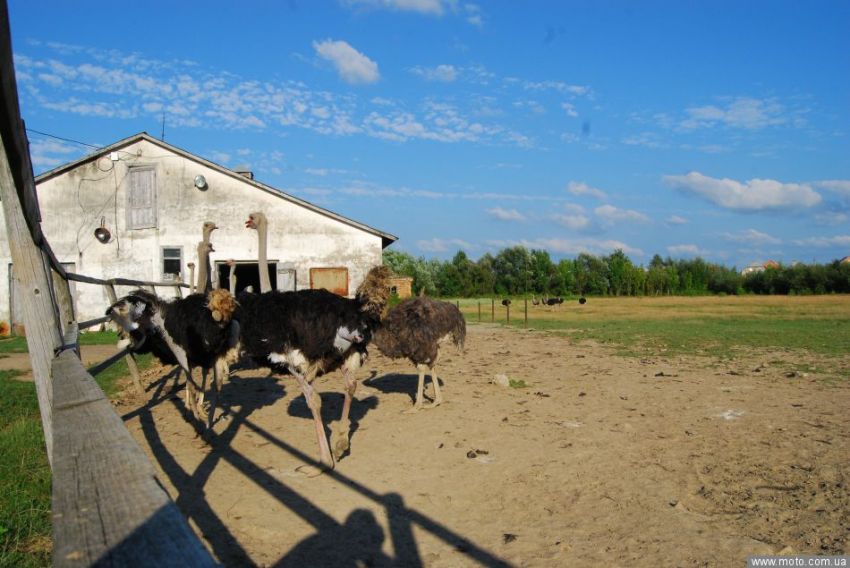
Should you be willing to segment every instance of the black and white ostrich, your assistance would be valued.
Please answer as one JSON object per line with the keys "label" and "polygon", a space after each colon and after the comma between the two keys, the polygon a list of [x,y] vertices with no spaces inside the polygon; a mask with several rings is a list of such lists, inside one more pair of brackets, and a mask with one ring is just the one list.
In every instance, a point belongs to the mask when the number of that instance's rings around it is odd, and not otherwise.
{"label": "black and white ostrich", "polygon": [[374,334],[373,341],[381,353],[390,358],[408,358],[419,370],[419,378],[416,398],[413,408],[408,411],[417,411],[423,408],[424,375],[427,369],[430,375],[434,390],[434,399],[429,408],[437,406],[443,402],[436,370],[436,364],[439,358],[441,344],[450,342],[460,349],[463,348],[466,332],[465,320],[459,309],[453,304],[424,297],[418,297],[403,301],[389,311],[382,321],[381,326]]}
{"label": "black and white ostrich", "polygon": [[[122,340],[135,353],[152,353],[164,364],[178,365],[186,376],[186,407],[198,421],[206,421],[206,430],[212,426],[220,380],[227,376],[230,363],[236,358],[239,335],[239,323],[234,317],[237,305],[234,297],[226,290],[218,289],[206,294],[191,294],[185,298],[167,301],[150,292],[140,289],[132,292],[112,304],[106,312],[119,327]],[[213,370],[209,412],[203,408],[203,396],[199,399],[195,393],[192,371],[193,367],[202,367],[204,385],[209,369]]]}
{"label": "black and white ostrich", "polygon": [[[257,365],[267,367],[277,373],[288,373],[296,378],[311,411],[315,426],[322,464],[329,469],[333,469],[336,460],[349,448],[349,411],[358,381],[355,374],[367,357],[367,345],[379,323],[389,297],[389,268],[377,266],[370,270],[353,299],[344,298],[323,289],[315,289],[283,292],[275,291],[258,294],[240,294],[237,316],[241,326],[241,348]],[[315,377],[342,368],[345,385],[345,398],[339,426],[334,435],[334,449],[332,455],[321,416],[321,398],[312,385]],[[260,264],[261,275],[266,267]]]}

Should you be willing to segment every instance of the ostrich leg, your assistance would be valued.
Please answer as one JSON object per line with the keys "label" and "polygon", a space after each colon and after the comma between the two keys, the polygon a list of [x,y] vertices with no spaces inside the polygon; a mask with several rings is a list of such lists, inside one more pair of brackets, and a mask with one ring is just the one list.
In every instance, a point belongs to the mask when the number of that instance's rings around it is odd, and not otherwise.
{"label": "ostrich leg", "polygon": [[228,366],[221,361],[216,361],[216,362],[213,368],[213,372],[209,405],[206,428],[207,432],[211,431],[214,419],[219,391],[224,377],[228,374]]}
{"label": "ostrich leg", "polygon": [[[315,378],[315,370],[308,371],[308,378],[298,372],[293,373],[301,388],[308,406],[310,408],[314,421],[315,428],[320,451],[320,460],[325,469],[334,469],[334,460],[331,453],[321,416],[321,397],[314,389],[312,385],[312,379]],[[303,466],[298,469],[311,477],[322,473],[323,469],[312,466]]]}
{"label": "ostrich leg", "polygon": [[423,364],[417,364],[417,368],[419,371],[418,385],[416,399],[413,407],[405,411],[405,413],[413,413],[423,409],[424,385],[425,372],[428,367]]}
{"label": "ostrich leg", "polygon": [[440,390],[439,381],[436,370],[436,363],[431,368],[430,372],[431,380],[433,385],[434,391],[434,400],[428,408],[432,408],[438,406],[443,402],[443,398]]}
{"label": "ostrich leg", "polygon": [[350,428],[349,415],[352,399],[357,387],[357,381],[353,370],[349,369],[345,369],[344,373],[345,387],[345,398],[341,418],[334,436],[334,457],[338,460],[350,448],[349,436]]}

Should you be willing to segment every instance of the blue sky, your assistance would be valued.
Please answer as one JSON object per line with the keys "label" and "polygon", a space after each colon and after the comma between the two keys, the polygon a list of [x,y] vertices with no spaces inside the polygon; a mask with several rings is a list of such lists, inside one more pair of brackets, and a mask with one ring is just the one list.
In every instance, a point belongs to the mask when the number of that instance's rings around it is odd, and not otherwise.
{"label": "blue sky", "polygon": [[[602,255],[621,247],[637,264],[647,264],[653,255],[703,259],[740,268],[756,260],[827,262],[850,254],[850,1],[719,1],[715,2],[547,1],[377,0],[118,3],[8,0],[22,113],[29,129],[95,145],[106,145],[143,130],[158,137],[165,114],[165,141],[228,167],[249,165],[258,180],[399,237],[394,248],[429,258],[449,258],[462,248],[472,258],[516,244],[548,250],[556,260],[583,252]],[[81,156],[91,148],[29,132],[36,174]]]}

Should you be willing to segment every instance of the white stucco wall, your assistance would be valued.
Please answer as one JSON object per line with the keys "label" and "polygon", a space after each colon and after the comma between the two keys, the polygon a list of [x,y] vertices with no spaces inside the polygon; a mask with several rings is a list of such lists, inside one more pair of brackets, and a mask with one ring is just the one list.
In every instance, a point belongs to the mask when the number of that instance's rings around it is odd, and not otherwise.
{"label": "white stucco wall", "polygon": [[[202,236],[202,222],[212,221],[220,227],[211,236],[215,251],[211,256],[212,264],[232,258],[238,261],[257,261],[257,232],[244,227],[250,212],[263,211],[268,218],[268,259],[296,269],[297,289],[309,288],[309,269],[320,267],[346,267],[349,272],[349,291],[353,292],[371,267],[382,262],[382,240],[380,235],[281,197],[277,192],[267,191],[232,173],[226,173],[142,139],[117,152],[117,161],[105,156],[40,182],[37,187],[42,215],[42,228],[60,262],[74,263],[76,272],[98,278],[120,277],[161,282],[162,247],[182,247],[184,280],[188,280],[187,262],[196,262],[196,247]],[[127,175],[130,167],[149,166],[156,168],[157,229],[127,230]],[[98,318],[109,304],[101,286],[78,283],[76,287],[77,319]],[[0,319],[9,322],[9,251],[3,219],[0,243]],[[111,242],[102,245],[94,237],[94,230],[100,226],[101,219],[114,236]],[[202,192],[194,187],[194,179],[199,173],[207,179],[208,189]],[[129,289],[119,288],[118,295]]]}

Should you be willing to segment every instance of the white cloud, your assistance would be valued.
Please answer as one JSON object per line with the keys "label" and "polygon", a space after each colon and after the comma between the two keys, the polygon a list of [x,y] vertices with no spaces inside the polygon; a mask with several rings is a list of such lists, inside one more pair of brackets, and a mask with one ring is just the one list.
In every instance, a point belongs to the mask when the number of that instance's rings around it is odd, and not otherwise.
{"label": "white cloud", "polygon": [[328,170],[321,168],[305,168],[305,173],[316,176],[323,177],[328,175]]}
{"label": "white cloud", "polygon": [[352,6],[363,6],[371,8],[380,8],[398,11],[406,11],[439,16],[445,12],[446,8],[451,2],[443,0],[344,0],[344,3]]}
{"label": "white cloud", "polygon": [[757,247],[761,246],[781,244],[782,240],[754,229],[749,229],[740,233],[734,234],[726,232],[722,234],[722,237],[728,241],[744,244]]}
{"label": "white cloud", "polygon": [[592,94],[592,90],[588,86],[576,85],[572,85],[559,81],[549,81],[536,82],[532,81],[525,81],[522,86],[525,90],[539,91],[554,90],[554,91],[575,96],[587,96]]}
{"label": "white cloud", "polygon": [[515,209],[506,209],[499,207],[493,207],[485,210],[488,215],[497,219],[505,221],[516,221],[523,222],[527,220],[526,216]]}
{"label": "white cloud", "polygon": [[607,194],[601,190],[590,186],[582,182],[570,181],[567,186],[567,192],[576,196],[589,196],[601,200],[607,199]]}
{"label": "white cloud", "polygon": [[452,82],[456,80],[460,71],[452,65],[442,64],[432,68],[419,67],[419,66],[410,69],[410,72],[429,81],[446,82]]}
{"label": "white cloud", "polygon": [[333,63],[341,78],[349,84],[367,84],[376,82],[380,77],[377,64],[366,56],[358,51],[346,42],[339,40],[335,41],[330,39],[320,42],[313,42],[313,47],[319,56]]}
{"label": "white cloud", "polygon": [[681,216],[673,215],[666,220],[668,224],[679,225],[683,225],[688,223],[689,221]]}
{"label": "white cloud", "polygon": [[670,255],[695,257],[696,256],[709,256],[709,251],[701,249],[696,244],[682,244],[665,247]]}
{"label": "white cloud", "polygon": [[839,194],[846,197],[850,197],[850,180],[826,180],[815,182],[813,185]]}
{"label": "white cloud", "polygon": [[668,175],[663,177],[664,182],[681,191],[699,196],[727,209],[747,211],[779,210],[814,206],[821,202],[821,196],[809,186],[804,184],[782,183],[778,181],[766,179],[752,179],[743,183],[728,178],[718,179],[705,176],[696,171],[683,176]]}
{"label": "white cloud", "polygon": [[572,117],[578,117],[578,113],[576,110],[574,105],[565,102],[561,104],[561,108],[566,112],[567,116]]}
{"label": "white cloud", "polygon": [[464,9],[466,13],[466,21],[470,24],[479,27],[483,27],[483,20],[482,13],[480,7],[476,4],[468,3],[464,5]]}
{"label": "white cloud", "polygon": [[787,119],[787,114],[783,106],[773,99],[763,100],[745,97],[739,97],[729,102],[723,107],[711,105],[690,108],[686,109],[687,118],[680,123],[680,127],[688,130],[700,128],[710,128],[719,124],[727,126],[754,130],[785,123]]}
{"label": "white cloud", "polygon": [[621,209],[607,204],[596,208],[594,212],[605,224],[610,225],[623,222],[630,222],[647,223],[651,221],[646,215],[634,210]]}
{"label": "white cloud", "polygon": [[475,248],[472,244],[460,239],[449,239],[434,238],[427,240],[421,240],[417,241],[417,247],[421,250],[427,252],[445,252],[455,248],[467,250],[471,250]]}
{"label": "white cloud", "polygon": [[32,163],[35,169],[43,170],[58,166],[67,162],[77,156],[85,153],[80,147],[68,144],[59,140],[48,139],[44,140],[38,140],[31,142],[29,149]]}
{"label": "white cloud", "polygon": [[847,222],[850,217],[848,214],[836,211],[830,211],[817,214],[814,217],[816,223],[820,225],[839,225]]}
{"label": "white cloud", "polygon": [[850,247],[850,235],[838,235],[830,237],[812,237],[793,241],[795,245],[823,248],[830,247]]}

